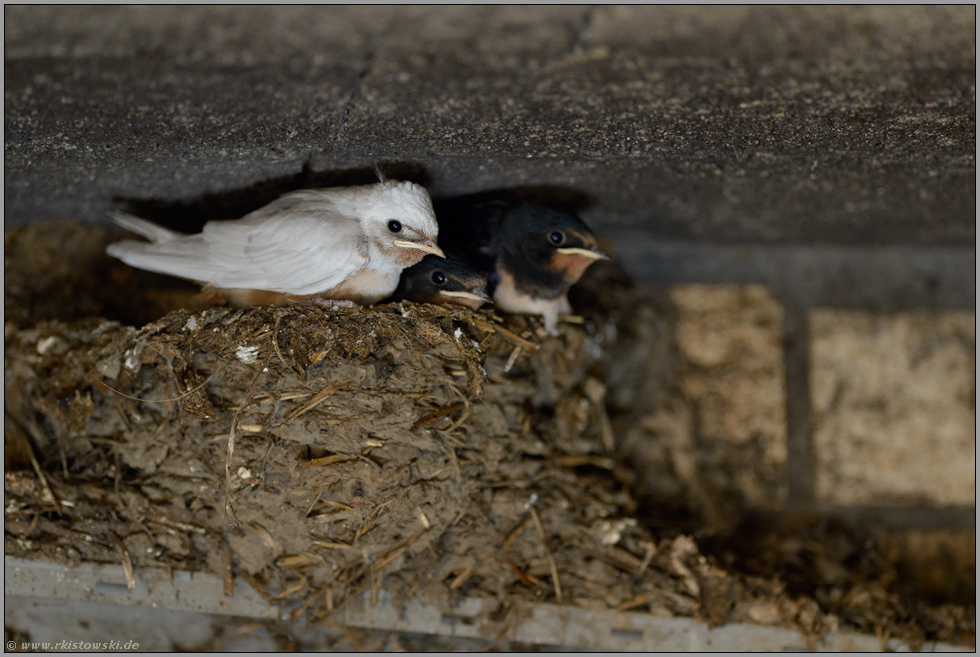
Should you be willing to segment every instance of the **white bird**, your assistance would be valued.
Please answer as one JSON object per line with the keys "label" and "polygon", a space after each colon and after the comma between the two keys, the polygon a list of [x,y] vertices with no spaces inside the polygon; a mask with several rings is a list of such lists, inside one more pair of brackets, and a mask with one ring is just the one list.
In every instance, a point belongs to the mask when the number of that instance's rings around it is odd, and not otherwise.
{"label": "white bird", "polygon": [[348,300],[363,304],[372,304],[394,293],[402,270],[419,262],[426,254],[445,255],[437,245],[438,227],[429,195],[421,185],[402,181],[384,181],[370,185],[293,191],[238,220],[209,221],[198,235],[177,233],[140,218],[118,212],[110,214],[117,224],[147,238],[150,242],[128,240],[109,244],[106,252],[131,266],[196,281],[211,287],[239,306],[313,298]]}

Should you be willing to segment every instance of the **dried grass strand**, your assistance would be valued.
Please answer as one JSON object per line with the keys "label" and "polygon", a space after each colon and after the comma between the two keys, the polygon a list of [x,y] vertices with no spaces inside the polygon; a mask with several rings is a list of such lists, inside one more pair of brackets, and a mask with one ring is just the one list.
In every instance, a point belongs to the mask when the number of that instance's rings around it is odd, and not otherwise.
{"label": "dried grass strand", "polygon": [[500,550],[508,550],[514,542],[532,521],[532,517],[529,515],[525,515],[521,521],[510,533],[503,544],[501,546]]}
{"label": "dried grass strand", "polygon": [[342,383],[327,385],[318,393],[305,405],[300,409],[291,415],[284,421],[282,426],[284,426],[302,415],[308,412],[341,389],[353,384],[353,381],[347,381]]}
{"label": "dried grass strand", "polygon": [[169,404],[175,401],[178,401],[204,388],[220,370],[218,367],[203,383],[175,397],[160,399],[147,399],[128,395],[116,389],[99,379],[90,371],[87,375],[92,378],[98,386],[118,395],[131,400],[148,403],[165,403]]}
{"label": "dried grass strand", "polygon": [[34,471],[39,480],[42,487],[42,496],[44,500],[54,506],[56,510],[61,511],[61,503],[51,488],[43,471],[34,453],[33,445],[29,444],[28,454]]}
{"label": "dried grass strand", "polygon": [[125,576],[127,589],[132,590],[136,589],[136,584],[133,563],[122,541],[116,535],[109,535],[120,556]]}
{"label": "dried grass strand", "polygon": [[467,407],[465,403],[459,402],[438,408],[423,416],[412,425],[412,429],[418,429],[430,423],[435,420]]}
{"label": "dried grass strand", "polygon": [[535,508],[531,505],[530,513],[536,525],[544,548],[547,554],[552,577],[556,600],[559,605],[563,603],[563,597],[555,558],[547,543],[546,534],[541,520]]}
{"label": "dried grass strand", "polygon": [[535,351],[539,349],[540,345],[519,336],[511,331],[501,326],[497,325],[493,328],[508,340],[516,344]]}

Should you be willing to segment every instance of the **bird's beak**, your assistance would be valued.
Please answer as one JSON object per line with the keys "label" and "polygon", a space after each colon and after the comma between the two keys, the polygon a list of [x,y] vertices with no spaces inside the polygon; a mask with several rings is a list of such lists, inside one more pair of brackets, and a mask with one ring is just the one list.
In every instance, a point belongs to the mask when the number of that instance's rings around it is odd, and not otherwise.
{"label": "bird's beak", "polygon": [[445,253],[435,243],[421,243],[399,240],[392,242],[396,247],[415,249],[435,255],[441,258],[446,258]]}
{"label": "bird's beak", "polygon": [[440,291],[440,294],[447,297],[465,299],[484,302],[492,302],[492,299],[485,293],[475,293],[464,291]]}
{"label": "bird's beak", "polygon": [[556,248],[557,253],[572,255],[579,255],[594,260],[610,260],[610,257],[599,251],[590,249],[575,247]]}

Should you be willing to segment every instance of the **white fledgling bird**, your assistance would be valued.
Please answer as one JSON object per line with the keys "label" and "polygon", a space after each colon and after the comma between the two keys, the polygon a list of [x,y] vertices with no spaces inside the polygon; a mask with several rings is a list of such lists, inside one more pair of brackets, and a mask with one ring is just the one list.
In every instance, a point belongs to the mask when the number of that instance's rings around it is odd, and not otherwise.
{"label": "white fledgling bird", "polygon": [[127,240],[108,245],[107,253],[134,267],[192,280],[209,285],[237,305],[259,305],[312,298],[348,300],[363,304],[372,304],[394,293],[402,270],[419,262],[427,253],[445,257],[437,244],[438,226],[429,195],[423,187],[406,181],[384,181],[369,185],[293,191],[238,220],[217,220],[208,222],[200,234],[177,233],[140,218],[118,212],[111,215],[117,224],[147,238],[150,242]]}

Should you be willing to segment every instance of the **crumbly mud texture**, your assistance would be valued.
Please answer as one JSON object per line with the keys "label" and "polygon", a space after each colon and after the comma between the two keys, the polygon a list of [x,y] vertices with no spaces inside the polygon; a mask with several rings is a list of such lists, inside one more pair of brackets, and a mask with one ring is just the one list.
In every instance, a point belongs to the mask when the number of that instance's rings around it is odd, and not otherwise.
{"label": "crumbly mud texture", "polygon": [[[706,558],[691,534],[644,521],[657,510],[637,509],[629,483],[638,479],[616,447],[617,431],[629,406],[671,398],[670,367],[665,365],[651,385],[648,367],[669,342],[669,322],[656,304],[646,301],[612,270],[597,268],[582,284],[578,305],[584,315],[548,337],[536,320],[412,303],[325,310],[306,303],[283,308],[175,310],[138,328],[108,319],[79,319],[80,302],[70,308],[72,322],[51,319],[54,309],[23,308],[12,316],[10,299],[40,299],[28,276],[11,277],[11,245],[24,249],[23,235],[6,236],[8,281],[18,280],[16,294],[8,293],[8,321],[5,327],[5,554],[70,564],[87,561],[243,575],[269,602],[283,603],[293,619],[326,619],[355,594],[385,592],[396,600],[452,601],[469,596],[487,600],[496,621],[530,601],[698,618],[712,626],[737,621],[799,628],[812,639],[827,631],[858,628],[921,642],[926,640],[973,642],[973,609],[954,605],[903,607],[887,582],[842,583],[842,594],[830,603],[790,591],[777,574],[739,574],[737,566]],[[138,285],[129,289],[130,299],[148,298]],[[77,271],[78,281],[99,280]]]}

